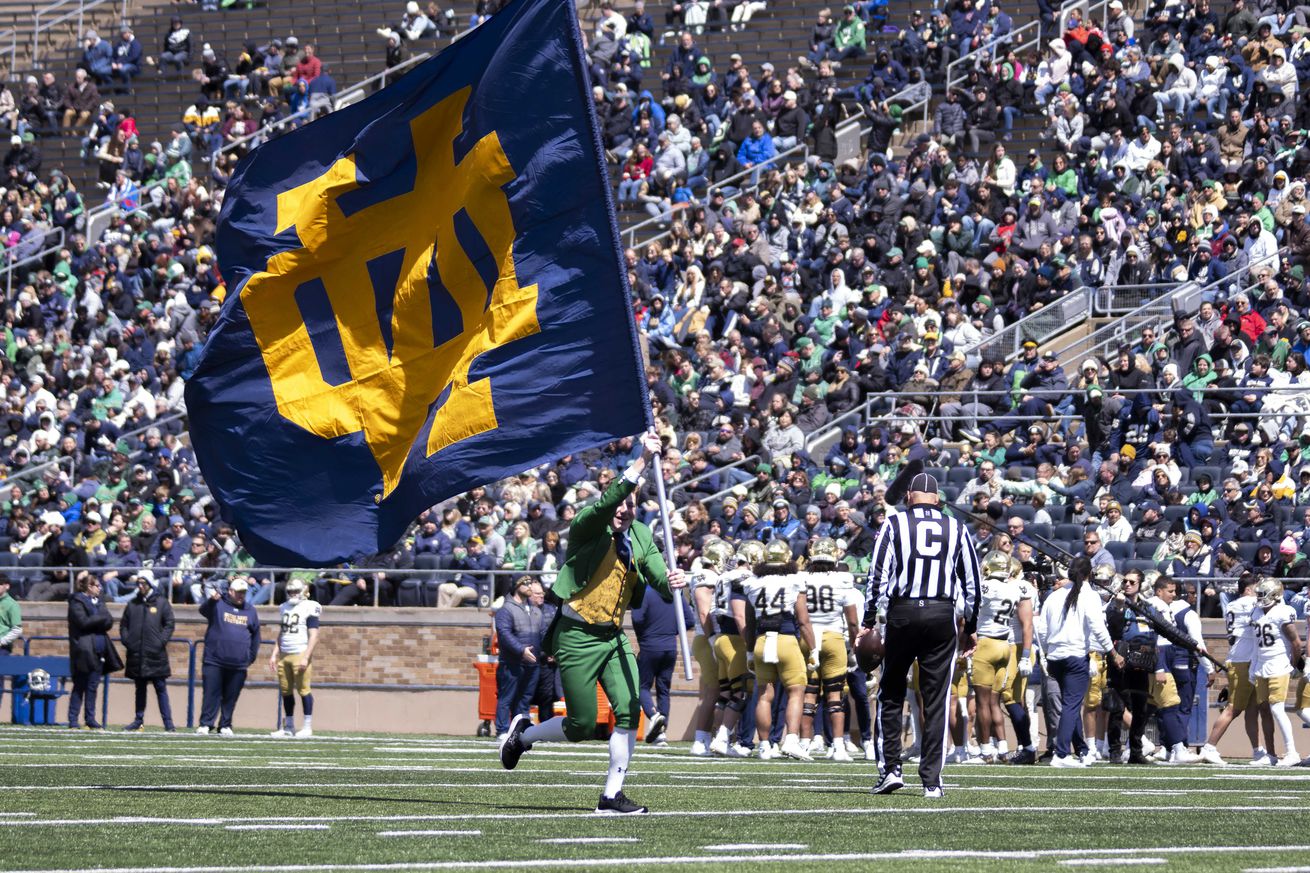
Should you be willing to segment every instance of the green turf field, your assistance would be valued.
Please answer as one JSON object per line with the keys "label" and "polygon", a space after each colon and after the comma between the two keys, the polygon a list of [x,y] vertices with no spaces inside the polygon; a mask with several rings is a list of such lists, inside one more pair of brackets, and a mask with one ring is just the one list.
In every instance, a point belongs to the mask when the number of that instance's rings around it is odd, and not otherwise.
{"label": "green turf field", "polygon": [[872,797],[873,763],[692,759],[682,743],[661,751],[639,746],[627,793],[652,808],[652,816],[619,818],[592,816],[605,764],[604,745],[537,746],[511,774],[500,770],[493,741],[462,738],[321,735],[311,740],[273,740],[257,733],[229,737],[0,728],[0,870],[211,871],[518,869],[608,870],[677,869],[874,870],[1038,871],[1138,867],[1163,870],[1310,869],[1310,771],[1235,767],[1101,767],[1075,773],[1046,767],[958,766],[946,770],[947,797],[925,802],[908,770],[906,790],[892,797]]}

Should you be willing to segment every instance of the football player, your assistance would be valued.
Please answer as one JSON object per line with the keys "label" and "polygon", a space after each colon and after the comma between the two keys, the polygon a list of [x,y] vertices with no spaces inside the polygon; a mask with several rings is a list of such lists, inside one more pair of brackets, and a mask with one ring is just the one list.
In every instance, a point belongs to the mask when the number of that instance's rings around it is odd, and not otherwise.
{"label": "football player", "polygon": [[714,652],[714,640],[717,635],[717,627],[713,615],[714,603],[720,575],[727,569],[733,558],[733,550],[730,544],[717,537],[708,537],[703,545],[702,553],[693,566],[691,586],[696,629],[692,644],[692,652],[699,669],[699,701],[694,717],[695,736],[691,749],[692,756],[705,757],[710,755],[711,732],[715,718],[715,711],[719,698],[718,668]]}
{"label": "football player", "polygon": [[753,654],[747,647],[741,632],[746,626],[747,603],[741,583],[752,575],[752,567],[764,560],[764,546],[756,540],[741,542],[736,551],[735,560],[737,567],[720,575],[715,591],[712,613],[717,632],[713,641],[718,680],[718,700],[715,713],[715,733],[709,749],[714,756],[749,757],[751,749],[733,741],[743,712],[753,691],[752,682]]}
{"label": "football player", "polygon": [[[284,720],[283,727],[270,735],[279,738],[312,738],[313,695],[311,687],[312,657],[320,636],[321,605],[306,598],[307,585],[302,579],[292,578],[285,586],[287,601],[280,606],[280,631],[269,659],[270,670],[276,673],[283,702]],[[294,721],[295,701],[297,693],[301,699],[303,714],[302,728],[296,732]]]}
{"label": "football player", "polygon": [[1034,605],[1037,601],[1037,588],[1026,580],[1024,565],[1020,558],[1012,556],[1010,560],[1010,579],[1016,592],[1017,601],[1010,618],[1009,639],[1009,657],[1006,673],[1007,681],[1001,693],[1001,702],[1014,727],[1017,747],[1013,754],[1003,758],[1008,763],[1019,765],[1036,764],[1036,754],[1031,735],[1031,717],[1028,705],[1028,679],[1032,672],[1033,658],[1033,627]]}
{"label": "football player", "polygon": [[1012,636],[1011,622],[1020,604],[1020,590],[1013,578],[1011,556],[999,551],[991,551],[984,557],[982,563],[983,579],[981,587],[978,620],[978,646],[972,657],[972,681],[976,698],[976,712],[979,731],[980,755],[985,763],[995,763],[998,759],[997,742],[1004,743],[1004,717],[999,696],[1007,688]]}
{"label": "football player", "polygon": [[[747,601],[746,644],[752,652],[759,690],[756,707],[756,729],[761,742],[760,758],[769,759],[781,755],[802,760],[813,760],[800,743],[799,732],[807,674],[807,660],[811,652],[816,651],[813,629],[810,625],[805,591],[786,540],[774,539],[765,546],[764,562],[755,567],[753,576],[742,581]],[[784,740],[776,750],[768,740],[771,728],[775,683],[780,681],[786,692]]]}
{"label": "football player", "polygon": [[[1284,756],[1276,761],[1278,766],[1295,766],[1301,762],[1296,750],[1294,734],[1285,707],[1294,663],[1302,657],[1302,643],[1297,630],[1294,610],[1283,601],[1283,588],[1280,581],[1264,578],[1257,585],[1255,593],[1257,605],[1250,616],[1254,629],[1256,651],[1251,672],[1256,687],[1256,700],[1262,714],[1272,719],[1282,737],[1285,747]],[[1268,755],[1272,758],[1273,748],[1268,748]]]}
{"label": "football player", "polygon": [[[810,621],[818,645],[809,663],[817,667],[809,683],[802,713],[802,731],[807,725],[812,736],[817,703],[816,697],[821,688],[824,708],[832,735],[831,758],[839,762],[852,762],[846,727],[846,676],[850,667],[854,641],[859,629],[859,604],[861,597],[852,574],[838,570],[841,550],[834,539],[822,536],[810,545],[807,572],[801,574]],[[812,755],[818,752],[822,737],[818,736],[809,749]]]}
{"label": "football player", "polygon": [[[1109,759],[1107,734],[1110,715],[1103,706],[1109,673],[1106,654],[1093,651],[1089,655],[1089,685],[1084,701],[1083,713],[1084,735],[1089,744],[1088,764],[1097,760],[1104,761]],[[1108,605],[1114,594],[1122,585],[1122,578],[1117,575],[1113,564],[1101,564],[1094,569],[1091,581],[1094,590],[1102,600],[1103,607]]]}
{"label": "football player", "polygon": [[1228,691],[1227,705],[1218,717],[1200,754],[1202,761],[1221,765],[1225,763],[1215,747],[1237,715],[1244,714],[1245,727],[1254,755],[1259,746],[1258,729],[1258,710],[1254,705],[1254,687],[1251,680],[1250,670],[1256,647],[1255,628],[1250,619],[1256,607],[1255,590],[1258,578],[1247,572],[1238,582],[1238,597],[1229,601],[1224,610],[1225,625],[1229,643],[1229,649],[1226,664]]}

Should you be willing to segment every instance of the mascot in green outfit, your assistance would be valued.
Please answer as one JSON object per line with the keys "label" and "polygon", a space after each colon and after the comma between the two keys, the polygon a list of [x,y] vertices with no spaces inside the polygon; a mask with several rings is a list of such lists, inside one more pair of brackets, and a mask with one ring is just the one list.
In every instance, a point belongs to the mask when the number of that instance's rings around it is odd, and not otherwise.
{"label": "mascot in green outfit", "polygon": [[685,575],[678,568],[668,569],[648,526],[635,520],[636,506],[633,495],[652,456],[661,450],[659,438],[650,432],[641,438],[643,452],[597,501],[579,512],[570,527],[566,559],[550,592],[562,604],[545,637],[543,650],[556,659],[568,714],[532,725],[526,715],[516,715],[499,750],[503,767],[513,770],[522,755],[540,741],[583,741],[593,738],[597,716],[596,683],[604,689],[615,715],[616,726],[609,740],[609,769],[605,787],[595,811],[601,814],[640,814],[649,811],[628,799],[621,791],[635,745],[640,711],[637,663],[622,624],[628,607],[640,607],[648,586],[666,601],[671,601],[675,590],[686,587]]}

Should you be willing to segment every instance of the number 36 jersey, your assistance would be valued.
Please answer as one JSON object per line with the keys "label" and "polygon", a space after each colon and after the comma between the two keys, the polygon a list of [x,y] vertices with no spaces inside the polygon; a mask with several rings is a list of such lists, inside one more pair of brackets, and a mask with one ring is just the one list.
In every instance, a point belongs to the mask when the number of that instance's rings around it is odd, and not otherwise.
{"label": "number 36 jersey", "polygon": [[856,587],[853,575],[845,572],[814,572],[799,574],[806,597],[807,610],[816,636],[828,631],[845,634],[847,629],[844,609],[850,604],[859,608],[863,596]]}
{"label": "number 36 jersey", "polygon": [[321,605],[314,600],[302,599],[295,602],[287,601],[280,606],[281,623],[278,644],[280,652],[284,654],[297,654],[305,650],[309,643],[309,629],[318,627],[320,622]]}

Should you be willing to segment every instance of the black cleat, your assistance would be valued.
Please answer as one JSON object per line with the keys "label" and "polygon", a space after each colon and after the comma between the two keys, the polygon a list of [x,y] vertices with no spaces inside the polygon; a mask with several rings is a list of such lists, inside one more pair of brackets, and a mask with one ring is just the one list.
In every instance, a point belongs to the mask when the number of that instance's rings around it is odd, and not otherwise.
{"label": "black cleat", "polygon": [[900,769],[892,769],[885,773],[877,784],[872,790],[872,793],[876,795],[885,795],[890,794],[904,787],[902,775]]}
{"label": "black cleat", "polygon": [[638,805],[629,799],[623,792],[619,791],[612,799],[601,795],[595,810],[596,815],[616,815],[647,814],[649,811],[647,807]]}
{"label": "black cleat", "polygon": [[1131,751],[1126,763],[1130,765],[1139,765],[1150,766],[1153,762],[1140,751],[1135,750]]}
{"label": "black cleat", "polygon": [[664,732],[667,724],[667,718],[661,713],[657,712],[648,722],[645,734],[645,743],[655,743]]}
{"label": "black cleat", "polygon": [[522,739],[522,735],[532,723],[528,716],[520,714],[515,716],[509,727],[506,738],[500,748],[500,758],[503,767],[508,770],[513,770],[516,766],[523,753],[531,749],[531,744]]}
{"label": "black cleat", "polygon": [[1018,749],[1008,758],[1008,763],[1014,765],[1032,765],[1036,764],[1037,758],[1033,750],[1027,749]]}
{"label": "black cleat", "polygon": [[1046,763],[1054,758],[1054,750],[1048,748],[1039,756],[1037,760],[1042,763]]}

